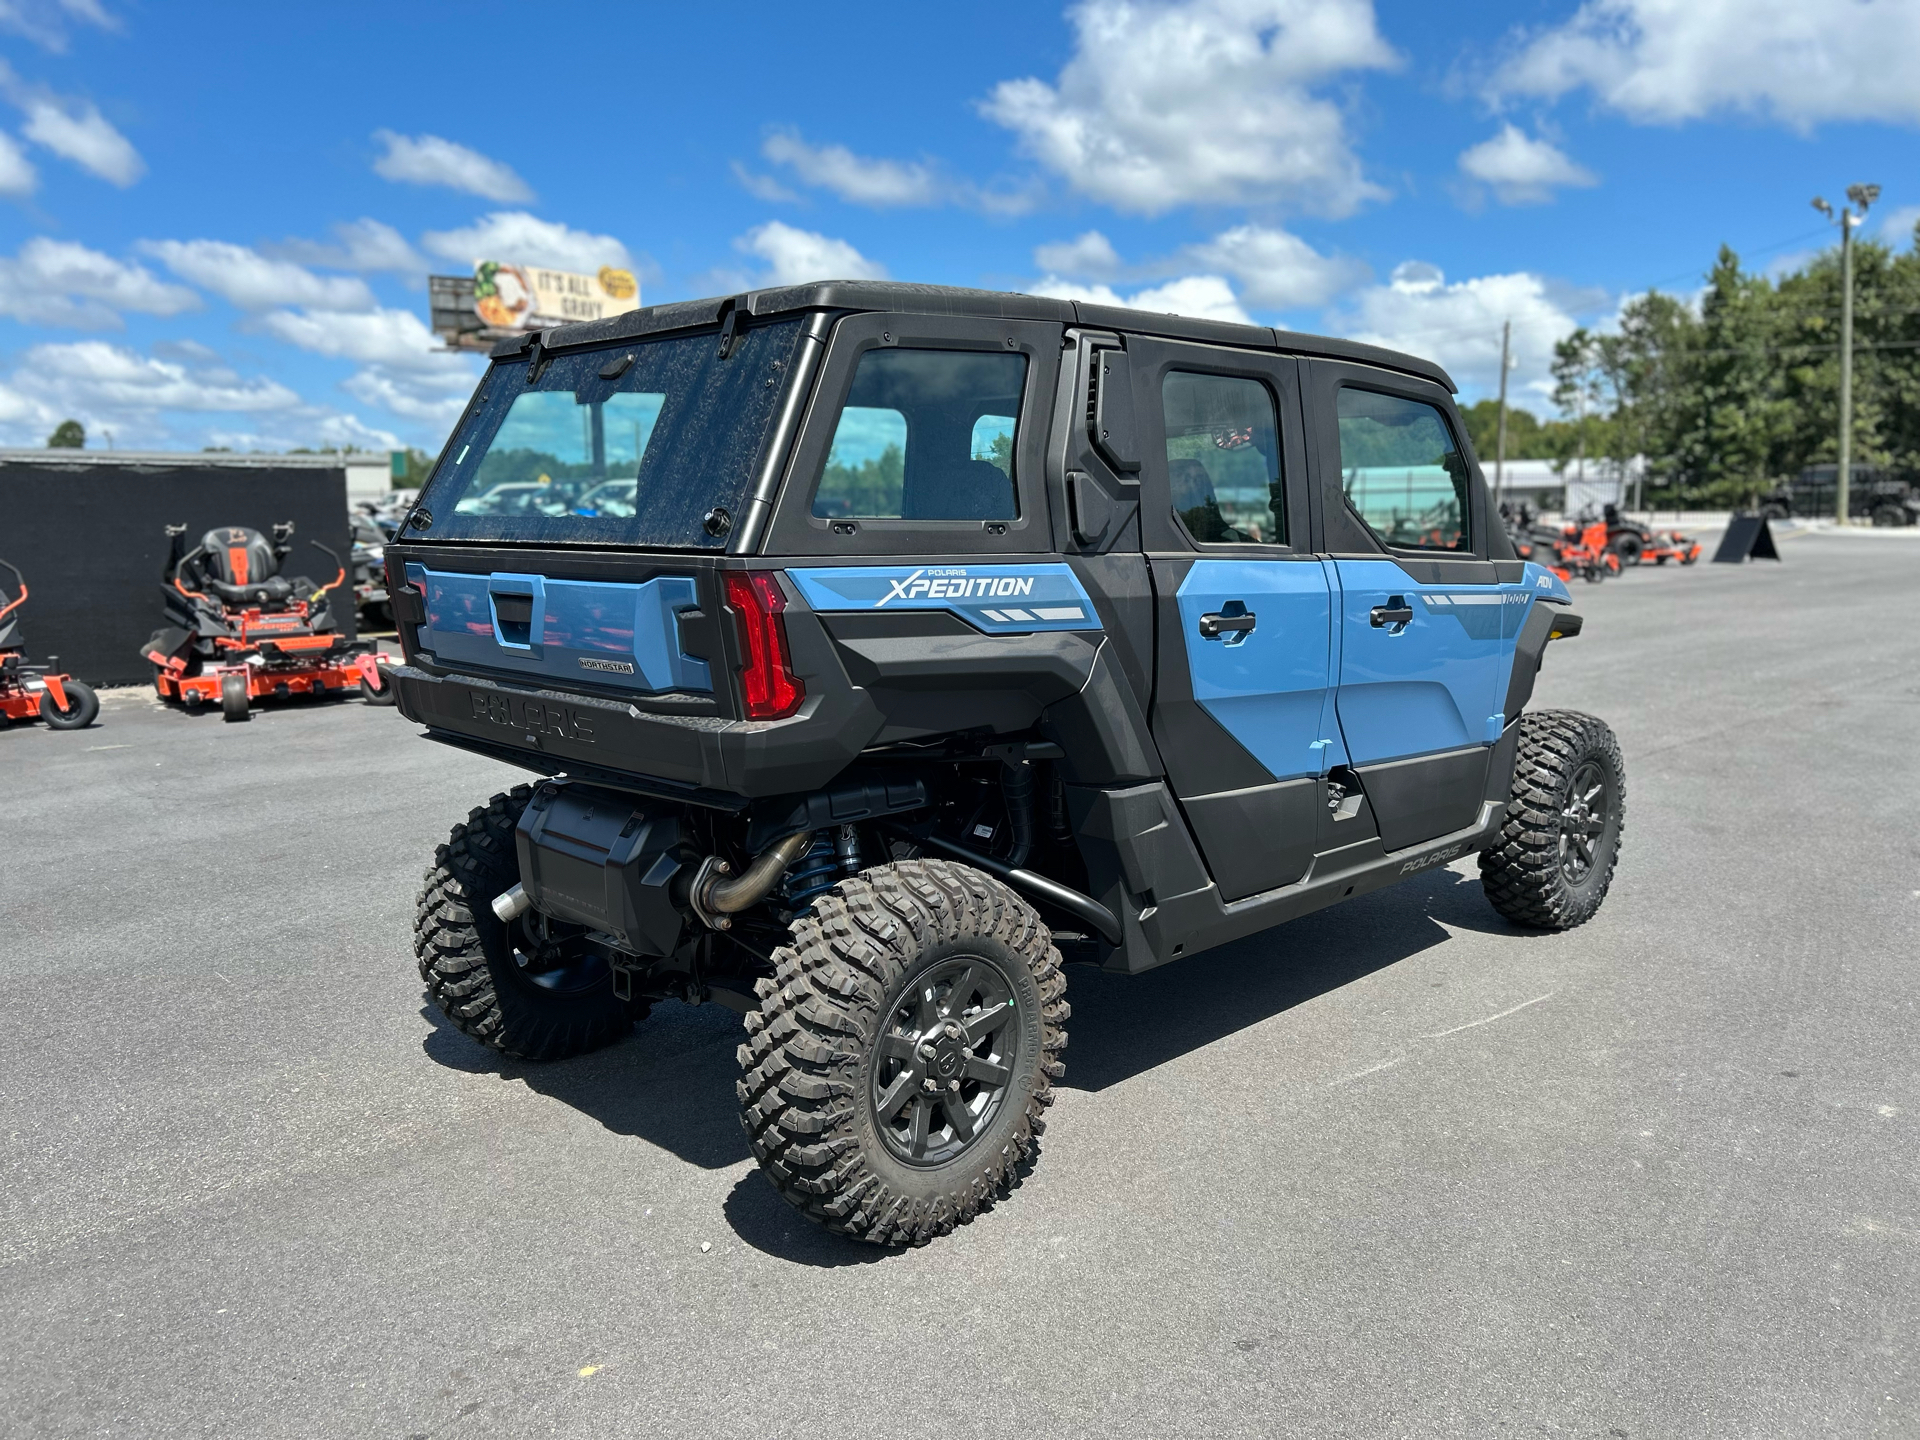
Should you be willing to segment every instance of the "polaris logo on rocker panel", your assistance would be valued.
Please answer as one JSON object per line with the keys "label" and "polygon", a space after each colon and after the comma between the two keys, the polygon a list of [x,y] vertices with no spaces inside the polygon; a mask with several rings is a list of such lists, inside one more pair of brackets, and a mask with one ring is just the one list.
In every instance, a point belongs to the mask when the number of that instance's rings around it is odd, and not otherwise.
{"label": "polaris logo on rocker panel", "polygon": [[1464,843],[1457,843],[1431,854],[1406,861],[1400,868],[1400,874],[1404,875],[1445,863],[1459,856],[1466,848]]}
{"label": "polaris logo on rocker panel", "polygon": [[549,734],[588,744],[595,743],[592,719],[567,706],[556,702],[544,702],[480,691],[469,691],[472,718],[530,735]]}
{"label": "polaris logo on rocker panel", "polygon": [[580,657],[578,662],[581,667],[588,670],[626,674],[635,674],[635,665],[631,662],[584,657]]}

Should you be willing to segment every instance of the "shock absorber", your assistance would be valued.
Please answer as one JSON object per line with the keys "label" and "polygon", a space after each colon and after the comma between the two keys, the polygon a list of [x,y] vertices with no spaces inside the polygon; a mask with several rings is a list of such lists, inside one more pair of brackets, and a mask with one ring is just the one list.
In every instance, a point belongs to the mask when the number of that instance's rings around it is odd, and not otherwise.
{"label": "shock absorber", "polygon": [[789,868],[782,888],[790,908],[797,913],[806,909],[813,900],[830,889],[839,875],[840,863],[832,831],[824,828],[815,833],[811,847]]}

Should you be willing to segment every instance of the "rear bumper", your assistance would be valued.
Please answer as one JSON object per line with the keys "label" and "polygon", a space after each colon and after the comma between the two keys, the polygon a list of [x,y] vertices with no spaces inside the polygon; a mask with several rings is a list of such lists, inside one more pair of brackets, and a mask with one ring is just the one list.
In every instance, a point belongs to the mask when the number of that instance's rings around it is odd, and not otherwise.
{"label": "rear bumper", "polygon": [[880,727],[882,716],[862,689],[827,685],[810,692],[798,715],[779,721],[732,720],[708,714],[676,715],[645,711],[614,698],[572,693],[463,674],[434,674],[416,666],[395,664],[388,673],[401,714],[451,743],[476,748],[543,774],[576,770],[749,798],[805,792],[824,787],[856,757]]}

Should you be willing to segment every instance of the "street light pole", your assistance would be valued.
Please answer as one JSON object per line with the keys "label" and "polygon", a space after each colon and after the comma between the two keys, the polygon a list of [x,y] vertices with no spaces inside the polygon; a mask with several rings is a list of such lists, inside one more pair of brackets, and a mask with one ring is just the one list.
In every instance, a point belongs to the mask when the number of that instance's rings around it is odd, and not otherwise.
{"label": "street light pole", "polygon": [[1840,213],[1842,235],[1841,252],[1842,295],[1839,384],[1839,416],[1836,485],[1836,525],[1849,525],[1850,505],[1851,432],[1852,408],[1853,296],[1851,236],[1854,220],[1850,209],[1843,207]]}
{"label": "street light pole", "polygon": [[[1849,203],[1840,207],[1837,218],[1841,229],[1841,331],[1839,354],[1839,412],[1836,477],[1836,525],[1843,526],[1850,524],[1853,330],[1853,277],[1851,232],[1880,194],[1879,185],[1855,184],[1846,189]],[[1814,198],[1813,207],[1831,220],[1835,218],[1834,209],[1821,197]]]}
{"label": "street light pole", "polygon": [[1507,399],[1510,334],[1511,321],[1503,321],[1503,332],[1499,391],[1495,490],[1496,508],[1505,501],[1504,484],[1504,464],[1507,440]]}

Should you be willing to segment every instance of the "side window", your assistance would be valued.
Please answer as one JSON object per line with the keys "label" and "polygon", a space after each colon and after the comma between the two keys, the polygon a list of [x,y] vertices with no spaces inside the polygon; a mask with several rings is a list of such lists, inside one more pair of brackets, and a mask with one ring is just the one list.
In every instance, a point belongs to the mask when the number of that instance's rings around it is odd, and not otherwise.
{"label": "side window", "polygon": [[914,520],[1010,520],[1018,518],[1014,468],[1017,421],[1028,359],[1021,354],[884,348],[867,351],[859,361],[811,507],[814,516]]}
{"label": "side window", "polygon": [[1276,409],[1270,390],[1256,380],[1171,370],[1162,382],[1168,469],[1175,513],[1195,543],[1287,543],[1287,513],[1280,468]]}
{"label": "side window", "polygon": [[1343,490],[1351,508],[1384,544],[1401,548],[1472,550],[1468,498],[1470,471],[1442,411],[1432,404],[1355,388],[1339,390],[1338,415]]}

